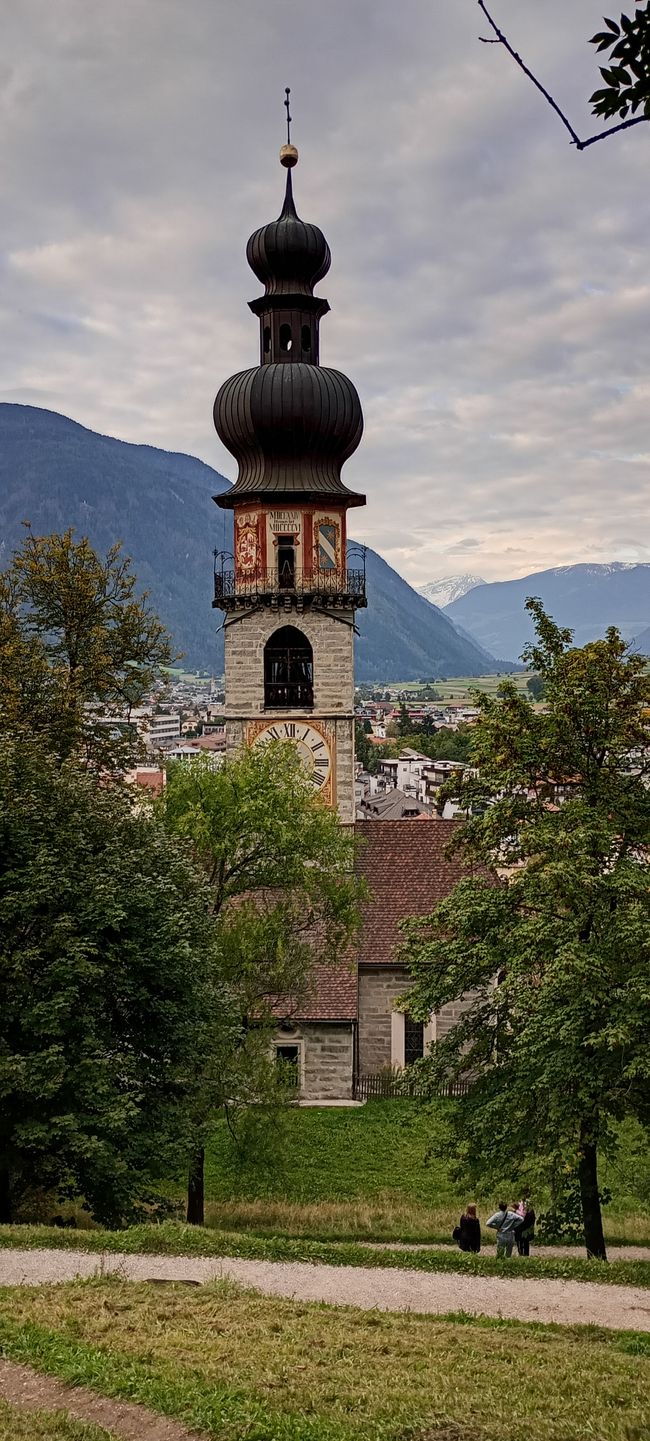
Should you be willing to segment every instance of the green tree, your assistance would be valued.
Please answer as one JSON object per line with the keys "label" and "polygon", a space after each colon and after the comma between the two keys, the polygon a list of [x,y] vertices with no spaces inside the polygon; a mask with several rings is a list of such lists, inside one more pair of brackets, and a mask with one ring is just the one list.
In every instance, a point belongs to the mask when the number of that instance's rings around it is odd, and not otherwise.
{"label": "green tree", "polygon": [[[645,659],[629,652],[616,630],[580,649],[546,616],[539,601],[528,600],[538,636],[525,658],[544,682],[546,709],[538,714],[510,680],[503,680],[496,698],[477,696],[482,718],[473,738],[477,777],[466,776],[447,793],[479,812],[458,830],[455,842],[468,863],[468,875],[430,918],[407,923],[404,954],[415,979],[408,1010],[420,1019],[461,995],[468,1000],[462,1017],[426,1064],[435,1080],[451,1073],[471,1076],[470,1092],[458,1109],[458,1136],[467,1171],[495,1180],[522,1178],[530,1166],[549,1179],[568,1170],[578,1174],[587,1253],[605,1258],[598,1185],[598,1150],[612,1145],[614,1125],[627,1116],[650,1122],[650,891],[647,862],[650,839],[650,682]],[[504,883],[493,883],[496,868]]]}
{"label": "green tree", "polygon": [[471,762],[472,746],[472,739],[475,727],[461,724],[455,729],[448,727],[439,727],[431,734],[426,731],[415,731],[410,740],[410,746],[433,760],[453,760],[467,763]]}
{"label": "green tree", "polygon": [[593,36],[590,43],[596,46],[598,52],[610,51],[608,67],[601,67],[601,74],[606,86],[594,92],[590,98],[594,114],[609,119],[619,116],[624,120],[630,115],[634,116],[641,109],[643,113],[639,118],[650,119],[650,0],[646,0],[645,7],[638,1],[633,17],[622,13],[618,24],[614,19],[605,19],[606,29]]}
{"label": "green tree", "polygon": [[168,829],[190,841],[210,885],[212,913],[218,922],[220,965],[237,998],[241,1030],[237,1076],[229,1074],[226,1082],[207,1056],[200,1104],[195,1111],[196,1147],[188,1186],[188,1222],[203,1222],[203,1147],[218,1106],[226,1106],[231,1124],[236,1110],[246,1113],[251,1101],[269,1098],[270,1031],[279,1005],[290,1011],[309,986],[314,966],[339,960],[358,923],[358,903],[362,890],[353,870],[354,838],[350,827],[342,827],[336,813],[322,803],[308,781],[292,744],[276,742],[244,750],[215,771],[207,758],[171,766],[163,804]]}
{"label": "green tree", "polygon": [[35,1189],[82,1196],[98,1221],[116,1225],[142,1211],[157,1177],[173,1173],[190,1153],[192,1104],[202,1074],[196,1058],[208,1048],[216,1065],[225,1066],[236,1044],[237,1013],[216,963],[216,940],[209,890],[184,844],[169,835],[159,819],[134,806],[127,787],[105,784],[73,763],[50,757],[36,741],[19,738],[0,742],[0,1220],[8,1222]]}
{"label": "green tree", "polygon": [[139,756],[142,744],[129,722],[131,711],[145,700],[173,656],[169,636],[147,603],[146,595],[136,596],[136,579],[118,544],[111,547],[103,560],[85,538],[76,541],[71,530],[62,535],[37,536],[27,527],[24,543],[0,578],[0,714],[5,730],[40,736],[60,761],[75,756],[97,769],[121,770]]}
{"label": "green tree", "polygon": [[355,722],[355,757],[365,770],[372,774],[376,772],[379,762],[378,748],[369,740],[365,727]]}
{"label": "green tree", "polygon": [[415,730],[415,726],[409,715],[406,703],[401,700],[399,718],[397,722],[397,732],[399,736],[403,737],[412,735]]}
{"label": "green tree", "polygon": [[526,690],[533,701],[540,701],[544,695],[544,682],[542,677],[533,673],[527,682]]}

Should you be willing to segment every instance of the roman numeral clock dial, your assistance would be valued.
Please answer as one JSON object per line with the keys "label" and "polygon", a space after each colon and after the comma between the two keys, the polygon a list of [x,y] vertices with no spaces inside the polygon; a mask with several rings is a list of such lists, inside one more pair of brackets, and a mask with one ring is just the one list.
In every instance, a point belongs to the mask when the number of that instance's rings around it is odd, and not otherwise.
{"label": "roman numeral clock dial", "polygon": [[254,745],[265,744],[271,741],[289,741],[294,744],[311,783],[327,800],[331,800],[332,762],[332,755],[329,743],[324,734],[312,724],[298,720],[278,720],[271,724],[266,724],[249,737]]}

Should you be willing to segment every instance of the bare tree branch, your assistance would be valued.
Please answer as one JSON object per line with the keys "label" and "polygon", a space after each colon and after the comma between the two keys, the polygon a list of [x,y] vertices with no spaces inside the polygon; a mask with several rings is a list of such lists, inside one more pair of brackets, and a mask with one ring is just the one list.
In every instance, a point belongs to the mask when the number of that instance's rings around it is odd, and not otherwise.
{"label": "bare tree branch", "polygon": [[622,122],[584,140],[580,138],[569,120],[557,103],[539,80],[527,66],[509,42],[488,11],[484,0],[478,0],[478,4],[497,38],[493,40],[479,37],[483,43],[502,44],[507,51],[526,76],[540,92],[555,112],[571,136],[571,142],[581,151],[609,136],[649,120],[648,116],[639,116]]}

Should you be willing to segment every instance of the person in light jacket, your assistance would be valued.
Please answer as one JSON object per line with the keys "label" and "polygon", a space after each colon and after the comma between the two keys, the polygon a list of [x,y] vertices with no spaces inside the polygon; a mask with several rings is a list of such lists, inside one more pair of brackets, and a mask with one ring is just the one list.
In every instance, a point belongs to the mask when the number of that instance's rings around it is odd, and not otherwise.
{"label": "person in light jacket", "polygon": [[500,1200],[498,1210],[487,1221],[487,1226],[496,1230],[496,1257],[511,1257],[518,1228],[523,1224],[523,1219],[517,1212],[514,1204],[509,1208],[505,1202]]}

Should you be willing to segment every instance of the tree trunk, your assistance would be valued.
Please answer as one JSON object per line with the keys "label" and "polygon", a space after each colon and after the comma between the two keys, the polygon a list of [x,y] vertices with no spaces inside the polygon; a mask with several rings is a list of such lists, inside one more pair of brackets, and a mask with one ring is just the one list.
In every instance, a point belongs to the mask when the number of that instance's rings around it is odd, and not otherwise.
{"label": "tree trunk", "polygon": [[581,1126],[580,1141],[580,1158],[578,1170],[585,1241],[588,1257],[607,1261],[599,1194],[597,1170],[597,1147],[590,1129],[584,1121]]}
{"label": "tree trunk", "polygon": [[8,1166],[0,1166],[0,1224],[11,1224],[13,1218],[12,1211],[11,1179]]}
{"label": "tree trunk", "polygon": [[201,1149],[195,1153],[190,1165],[188,1180],[187,1207],[186,1219],[188,1224],[204,1225],[204,1150]]}

